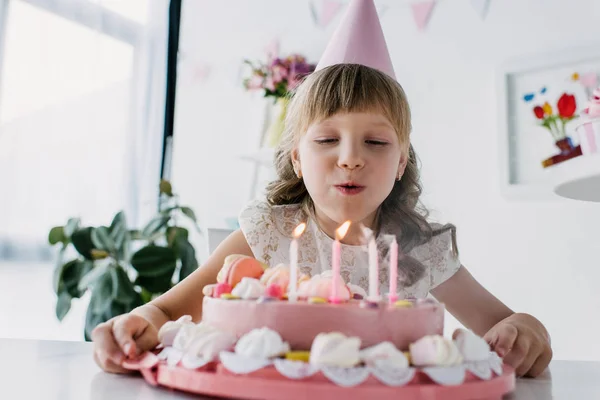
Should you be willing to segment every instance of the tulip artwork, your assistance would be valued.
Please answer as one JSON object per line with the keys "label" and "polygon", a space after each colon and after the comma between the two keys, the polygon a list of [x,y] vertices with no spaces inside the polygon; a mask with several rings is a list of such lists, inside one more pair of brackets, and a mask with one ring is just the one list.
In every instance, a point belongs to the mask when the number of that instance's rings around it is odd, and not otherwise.
{"label": "tulip artwork", "polygon": [[539,122],[540,125],[549,131],[554,141],[560,152],[557,154],[542,161],[542,167],[545,168],[552,166],[581,155],[581,150],[580,146],[575,146],[566,131],[566,124],[570,121],[577,117],[577,102],[575,96],[569,93],[563,93],[556,103],[556,113],[551,105],[547,101],[540,105],[535,105],[532,110],[535,117]]}

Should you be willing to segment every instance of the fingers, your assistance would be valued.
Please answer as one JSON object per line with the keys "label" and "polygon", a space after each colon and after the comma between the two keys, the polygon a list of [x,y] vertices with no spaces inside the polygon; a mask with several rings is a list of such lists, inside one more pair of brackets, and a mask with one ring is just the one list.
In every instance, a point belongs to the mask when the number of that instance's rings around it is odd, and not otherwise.
{"label": "fingers", "polygon": [[113,324],[112,334],[114,335],[114,339],[122,351],[124,355],[130,358],[134,358],[139,354],[135,339],[137,337],[142,336],[146,328],[150,324],[143,318],[133,314],[128,314],[117,318],[116,318]]}
{"label": "fingers", "polygon": [[98,366],[107,372],[112,373],[124,373],[131,372],[124,368],[119,365],[114,363],[111,359],[107,357],[106,352],[100,349],[94,350],[94,360]]}
{"label": "fingers", "polygon": [[[511,352],[519,334],[518,330],[514,325],[510,324],[503,324],[493,329],[496,333],[492,333],[493,343],[490,343],[493,350],[496,351],[499,356],[503,358]],[[519,355],[519,353],[515,355]]]}
{"label": "fingers", "polygon": [[[519,377],[525,376],[531,368],[540,355],[542,346],[539,344],[528,342],[524,340],[517,340],[517,342],[513,349],[505,359],[508,364],[514,366],[516,375]],[[516,355],[512,356],[513,352]]]}
{"label": "fingers", "polygon": [[112,326],[115,320],[110,320],[97,326],[92,332],[91,336],[94,343],[94,350],[95,356],[97,356],[102,368],[110,361],[114,364],[120,365],[124,359],[124,355],[116,341],[114,340],[112,332]]}
{"label": "fingers", "polygon": [[527,371],[526,375],[533,378],[537,377],[545,371],[549,364],[552,358],[553,354],[552,350],[551,350],[550,346],[544,346],[544,350],[540,356],[536,360],[529,370]]}

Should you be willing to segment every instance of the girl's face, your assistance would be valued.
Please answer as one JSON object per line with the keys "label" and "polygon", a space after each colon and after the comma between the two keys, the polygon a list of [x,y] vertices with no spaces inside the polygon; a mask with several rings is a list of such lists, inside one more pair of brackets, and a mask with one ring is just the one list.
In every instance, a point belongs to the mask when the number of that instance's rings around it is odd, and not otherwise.
{"label": "girl's face", "polygon": [[292,154],[292,160],[297,171],[300,170],[306,187],[315,205],[317,216],[321,223],[338,226],[349,219],[354,223],[362,222],[367,226],[372,227],[377,210],[390,193],[396,180],[403,172],[407,161],[396,132],[388,120],[382,114],[363,112],[339,113],[327,119],[310,125],[305,135],[302,136]]}

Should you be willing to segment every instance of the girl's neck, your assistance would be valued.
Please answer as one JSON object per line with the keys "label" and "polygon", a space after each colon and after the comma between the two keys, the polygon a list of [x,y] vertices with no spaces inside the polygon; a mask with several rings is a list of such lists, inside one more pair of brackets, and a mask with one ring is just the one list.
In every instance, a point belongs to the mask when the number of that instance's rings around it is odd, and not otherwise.
{"label": "girl's neck", "polygon": [[[365,245],[361,228],[361,224],[370,229],[375,230],[377,211],[361,221],[353,221],[345,237],[339,241],[342,243],[349,245]],[[321,230],[328,236],[334,240],[336,237],[336,230],[346,221],[337,222],[329,218],[315,206],[314,209],[315,221]]]}

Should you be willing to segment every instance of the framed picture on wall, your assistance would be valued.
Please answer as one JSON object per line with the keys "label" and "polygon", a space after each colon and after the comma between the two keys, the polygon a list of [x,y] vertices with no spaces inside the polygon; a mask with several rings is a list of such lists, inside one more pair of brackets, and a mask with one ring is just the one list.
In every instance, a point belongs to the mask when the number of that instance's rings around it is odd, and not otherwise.
{"label": "framed picture on wall", "polygon": [[504,195],[511,199],[530,200],[560,200],[553,191],[555,185],[574,173],[581,163],[582,154],[575,128],[578,116],[587,106],[593,90],[600,85],[600,48],[590,49],[563,50],[509,62],[500,68],[498,79],[499,135],[501,182]]}

